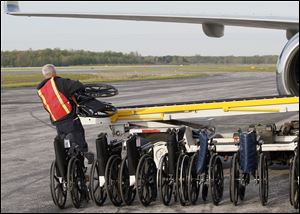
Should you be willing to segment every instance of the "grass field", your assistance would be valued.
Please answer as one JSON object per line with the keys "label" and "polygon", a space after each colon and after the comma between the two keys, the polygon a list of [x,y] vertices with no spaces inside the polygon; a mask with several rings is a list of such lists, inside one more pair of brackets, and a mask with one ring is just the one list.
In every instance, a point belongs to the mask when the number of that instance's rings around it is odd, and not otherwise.
{"label": "grass field", "polygon": [[[209,75],[210,73],[221,72],[272,72],[276,70],[274,65],[118,65],[114,66],[110,65],[104,66],[83,66],[61,67],[57,67],[58,73],[59,76],[77,80],[79,80],[84,83],[107,82],[123,81],[146,80],[156,80],[167,79],[182,78],[201,77]],[[36,85],[43,80],[40,67],[34,67],[32,68],[1,68],[1,88],[32,87]]]}

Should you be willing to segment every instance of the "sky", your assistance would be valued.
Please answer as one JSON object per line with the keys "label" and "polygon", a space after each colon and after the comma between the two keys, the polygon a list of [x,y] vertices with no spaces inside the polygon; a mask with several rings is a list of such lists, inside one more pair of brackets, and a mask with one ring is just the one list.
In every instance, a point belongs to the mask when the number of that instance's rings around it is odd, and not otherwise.
{"label": "sky", "polygon": [[[242,56],[265,55],[279,55],[287,41],[284,30],[263,29],[225,26],[225,35],[221,38],[206,37],[202,30],[202,26],[197,24],[146,22],[111,20],[54,18],[22,17],[9,16],[3,12],[3,1],[1,1],[1,50],[20,50],[52,48],[97,51],[114,51],[126,53],[137,52],[144,56],[180,55],[185,56],[197,55],[208,56],[225,56],[229,55]],[[173,14],[196,15],[225,15],[239,17],[251,16],[266,17],[286,17],[299,19],[299,1],[182,1],[99,1],[95,2],[87,1],[24,1],[19,3],[22,11],[41,12],[64,12],[127,13],[150,14]]]}

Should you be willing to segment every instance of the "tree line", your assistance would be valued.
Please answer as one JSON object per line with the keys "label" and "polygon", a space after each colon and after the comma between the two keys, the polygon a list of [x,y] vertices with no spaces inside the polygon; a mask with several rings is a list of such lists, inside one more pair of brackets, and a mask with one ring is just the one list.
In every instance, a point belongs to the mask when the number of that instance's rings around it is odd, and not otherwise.
{"label": "tree line", "polygon": [[49,63],[59,66],[91,65],[116,64],[151,64],[155,65],[166,64],[235,64],[276,64],[278,56],[274,55],[256,56],[203,56],[199,55],[191,56],[177,56],[173,55],[161,56],[141,56],[138,52],[125,53],[108,51],[102,52],[96,52],[80,50],[72,50],[50,49],[45,49],[41,50],[34,50],[20,51],[16,50],[12,51],[1,51],[1,67],[39,67]]}

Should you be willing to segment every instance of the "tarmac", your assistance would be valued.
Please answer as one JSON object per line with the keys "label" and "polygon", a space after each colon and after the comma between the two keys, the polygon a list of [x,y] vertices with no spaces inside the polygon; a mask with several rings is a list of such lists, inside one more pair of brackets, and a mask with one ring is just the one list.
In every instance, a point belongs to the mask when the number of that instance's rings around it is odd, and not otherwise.
{"label": "tarmac", "polygon": [[[108,199],[103,207],[97,207],[91,200],[84,208],[76,209],[72,206],[70,197],[68,197],[65,210],[61,210],[55,206],[52,200],[49,185],[49,177],[50,165],[54,158],[53,140],[56,134],[55,128],[50,125],[49,116],[43,108],[34,88],[23,88],[19,89],[1,89],[1,212],[101,212],[108,212],[112,213],[123,212],[144,212],[148,213],[157,212],[257,212],[265,213],[270,212],[282,212],[295,213],[299,211],[290,206],[288,185],[289,173],[287,167],[272,167],[269,172],[270,182],[269,200],[266,206],[260,205],[258,188],[253,179],[247,187],[245,200],[239,203],[235,208],[230,201],[228,184],[229,180],[228,169],[225,169],[225,184],[223,200],[218,206],[214,206],[209,198],[205,203],[199,199],[197,205],[183,207],[178,203],[172,202],[170,206],[165,206],[158,200],[146,208],[139,204],[136,198],[132,206],[114,207]],[[275,73],[220,73],[198,78],[151,81],[134,81],[111,83],[120,91],[118,96],[103,99],[117,106],[136,105],[173,102],[180,102],[198,100],[219,99],[260,96],[277,96]],[[265,114],[257,116],[226,117],[214,119],[218,132],[234,132],[240,127],[244,128],[253,123],[281,123],[299,118],[299,113],[286,113],[284,114]],[[97,134],[101,132],[101,127],[89,125],[84,126],[89,149],[95,152],[95,141]],[[201,123],[203,119],[194,120]]]}

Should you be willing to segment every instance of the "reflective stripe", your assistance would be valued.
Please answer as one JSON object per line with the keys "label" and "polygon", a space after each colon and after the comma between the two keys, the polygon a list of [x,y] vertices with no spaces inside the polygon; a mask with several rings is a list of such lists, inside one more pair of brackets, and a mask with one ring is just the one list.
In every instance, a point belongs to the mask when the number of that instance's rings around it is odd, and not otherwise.
{"label": "reflective stripe", "polygon": [[42,100],[44,105],[50,114],[53,120],[56,121],[56,119],[53,114],[49,106],[46,101],[46,100],[41,91],[42,90],[38,90],[38,93]]}
{"label": "reflective stripe", "polygon": [[67,107],[60,96],[58,91],[53,77],[51,79],[51,84],[55,94],[63,108],[66,112],[68,114],[70,113],[69,109]]}

